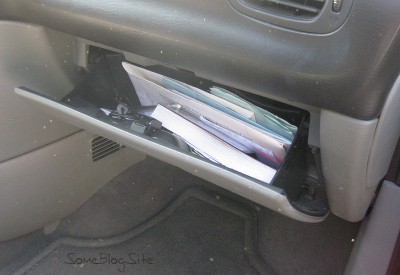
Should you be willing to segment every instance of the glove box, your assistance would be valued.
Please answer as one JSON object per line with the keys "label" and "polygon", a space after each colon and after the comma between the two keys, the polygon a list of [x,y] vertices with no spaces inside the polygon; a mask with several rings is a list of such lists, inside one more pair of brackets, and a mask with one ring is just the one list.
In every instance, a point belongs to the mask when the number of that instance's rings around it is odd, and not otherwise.
{"label": "glove box", "polygon": [[[145,112],[146,108],[142,106],[128,75],[122,67],[123,55],[108,52],[95,59],[88,69],[85,80],[64,98],[53,98],[31,90],[27,87],[20,87],[15,89],[17,94],[49,113],[73,125],[121,144],[135,149],[160,160],[168,163],[230,191],[294,219],[306,222],[318,222],[324,220],[329,211],[325,193],[320,163],[319,150],[308,146],[308,113],[297,108],[227,87],[225,89],[250,102],[297,126],[297,131],[290,146],[286,148],[286,155],[281,164],[276,168],[276,173],[269,183],[254,178],[251,174],[246,174],[201,156],[179,136],[156,124],[146,116],[132,118],[135,124],[127,124],[126,120],[110,119],[111,113],[116,111],[117,117],[124,113],[124,108],[134,108]],[[190,72],[172,69],[164,66],[154,65],[145,69],[159,73],[205,90],[217,84],[205,79],[200,79]],[[239,164],[246,168],[246,162]],[[131,125],[136,125],[134,130]]]}

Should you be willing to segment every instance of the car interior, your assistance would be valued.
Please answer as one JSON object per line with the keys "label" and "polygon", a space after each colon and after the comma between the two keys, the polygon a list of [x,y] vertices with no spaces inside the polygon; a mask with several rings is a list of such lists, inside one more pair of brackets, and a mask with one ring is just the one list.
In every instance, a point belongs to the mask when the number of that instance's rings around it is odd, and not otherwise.
{"label": "car interior", "polygon": [[0,10],[0,274],[395,274],[400,274],[400,0],[221,0],[217,1],[149,0],[1,0]]}

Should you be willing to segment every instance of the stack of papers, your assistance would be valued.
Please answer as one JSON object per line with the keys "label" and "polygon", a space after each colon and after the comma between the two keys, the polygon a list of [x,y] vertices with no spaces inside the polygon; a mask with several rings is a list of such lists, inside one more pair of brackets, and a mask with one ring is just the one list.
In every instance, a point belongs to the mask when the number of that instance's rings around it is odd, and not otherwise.
{"label": "stack of papers", "polygon": [[[202,155],[210,160],[267,183],[271,181],[276,172],[274,168],[278,168],[282,163],[286,154],[286,150],[293,140],[295,125],[290,129],[291,125],[281,119],[269,115],[267,111],[262,112],[245,101],[231,100],[231,95],[218,93],[212,94],[178,81],[124,62],[123,66],[128,73],[142,106],[157,106],[151,117],[161,121],[164,127],[185,139],[190,146]],[[268,123],[259,123],[260,114],[267,118],[261,118]],[[252,158],[246,154],[256,155],[258,160]],[[225,92],[222,88],[219,92]]]}
{"label": "stack of papers", "polygon": [[181,137],[192,147],[202,155],[207,158],[215,162],[223,165],[239,172],[257,179],[261,181],[269,183],[275,175],[276,170],[267,166],[243,153],[230,145],[187,120],[170,110],[160,105],[158,105],[152,115],[152,117],[162,122],[163,126]]}

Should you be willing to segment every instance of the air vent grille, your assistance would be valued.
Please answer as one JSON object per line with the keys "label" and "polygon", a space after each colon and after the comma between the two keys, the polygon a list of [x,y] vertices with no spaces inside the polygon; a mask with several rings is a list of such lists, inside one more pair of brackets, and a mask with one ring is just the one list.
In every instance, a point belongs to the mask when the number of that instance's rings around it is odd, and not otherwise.
{"label": "air vent grille", "polygon": [[260,10],[277,14],[282,15],[306,19],[316,17],[324,6],[325,0],[243,0],[248,4]]}
{"label": "air vent grille", "polygon": [[109,155],[122,149],[123,147],[122,145],[118,143],[101,136],[96,136],[98,137],[93,138],[91,142],[91,151],[92,161],[97,161]]}

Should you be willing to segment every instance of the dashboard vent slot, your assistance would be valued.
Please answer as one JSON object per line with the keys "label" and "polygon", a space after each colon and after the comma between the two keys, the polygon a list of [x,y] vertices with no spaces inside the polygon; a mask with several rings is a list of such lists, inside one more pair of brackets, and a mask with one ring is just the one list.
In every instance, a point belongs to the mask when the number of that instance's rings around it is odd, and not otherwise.
{"label": "dashboard vent slot", "polygon": [[91,150],[90,148],[91,153],[92,161],[97,161],[105,157],[122,149],[123,147],[122,145],[118,143],[101,136],[96,136],[98,137],[94,137],[91,141]]}
{"label": "dashboard vent slot", "polygon": [[242,0],[254,8],[258,9],[263,11],[291,17],[308,19],[316,17],[319,14],[325,3],[325,0]]}

